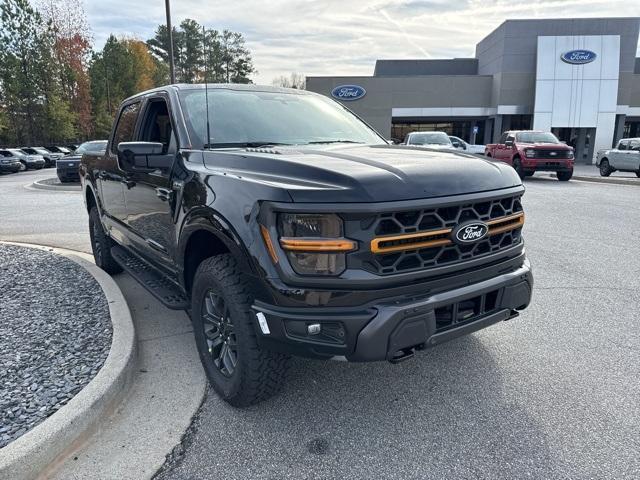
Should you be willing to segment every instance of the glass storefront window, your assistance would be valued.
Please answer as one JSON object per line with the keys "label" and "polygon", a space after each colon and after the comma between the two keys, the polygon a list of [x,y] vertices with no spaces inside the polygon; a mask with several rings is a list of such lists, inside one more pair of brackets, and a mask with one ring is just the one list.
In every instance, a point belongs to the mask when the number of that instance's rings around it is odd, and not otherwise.
{"label": "glass storefront window", "polygon": [[392,124],[391,138],[395,141],[399,142],[403,142],[409,133],[414,132],[443,131],[449,135],[461,138],[471,144],[471,136],[472,126],[475,124],[479,129],[476,135],[476,144],[482,144],[484,137],[484,120],[443,121],[407,123],[394,120]]}

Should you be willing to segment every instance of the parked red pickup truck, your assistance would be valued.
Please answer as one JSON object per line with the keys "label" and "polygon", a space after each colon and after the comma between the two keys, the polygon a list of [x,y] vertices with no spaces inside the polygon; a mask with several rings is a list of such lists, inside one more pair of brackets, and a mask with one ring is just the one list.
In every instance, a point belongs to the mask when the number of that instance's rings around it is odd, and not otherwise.
{"label": "parked red pickup truck", "polygon": [[521,178],[532,175],[537,171],[555,171],[559,181],[567,181],[572,177],[574,164],[574,155],[573,148],[561,142],[551,132],[533,131],[509,131],[504,133],[497,144],[486,144],[485,155],[494,159],[505,162],[513,166]]}

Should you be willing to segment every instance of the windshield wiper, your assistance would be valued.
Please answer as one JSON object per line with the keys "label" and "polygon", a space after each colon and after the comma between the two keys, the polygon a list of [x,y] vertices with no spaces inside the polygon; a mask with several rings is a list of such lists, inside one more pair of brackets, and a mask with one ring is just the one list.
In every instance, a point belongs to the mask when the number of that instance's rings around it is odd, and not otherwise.
{"label": "windshield wiper", "polygon": [[254,141],[252,142],[225,142],[205,144],[204,147],[205,149],[226,148],[257,148],[273,146],[294,145],[289,143],[276,142],[262,141],[258,142]]}
{"label": "windshield wiper", "polygon": [[363,142],[344,139],[337,139],[335,140],[331,140],[315,141],[307,142],[307,144],[322,144],[341,143],[346,143],[361,144],[365,142]]}

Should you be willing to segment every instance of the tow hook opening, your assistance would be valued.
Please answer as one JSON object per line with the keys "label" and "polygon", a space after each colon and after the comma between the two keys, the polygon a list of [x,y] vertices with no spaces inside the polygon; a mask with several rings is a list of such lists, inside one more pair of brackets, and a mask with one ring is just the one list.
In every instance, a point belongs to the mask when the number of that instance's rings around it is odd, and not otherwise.
{"label": "tow hook opening", "polygon": [[412,358],[415,354],[416,349],[419,349],[419,345],[418,347],[410,347],[401,349],[395,352],[392,356],[388,361],[393,364],[396,364]]}

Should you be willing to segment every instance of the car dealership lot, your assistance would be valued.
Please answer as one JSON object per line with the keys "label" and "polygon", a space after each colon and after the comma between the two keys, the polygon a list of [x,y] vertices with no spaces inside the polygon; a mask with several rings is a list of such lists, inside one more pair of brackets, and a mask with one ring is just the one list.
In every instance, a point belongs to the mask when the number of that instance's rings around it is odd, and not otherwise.
{"label": "car dealership lot", "polygon": [[[527,215],[524,233],[536,280],[532,305],[518,318],[427,351],[402,364],[353,364],[295,359],[284,392],[269,401],[246,410],[234,410],[210,392],[186,439],[185,454],[169,464],[159,478],[493,478],[637,478],[640,474],[639,406],[640,340],[637,323],[640,316],[640,257],[637,239],[640,235],[640,187],[559,181],[536,177],[526,180],[525,210]],[[53,173],[39,171],[0,177],[0,239],[35,242],[85,250],[89,248],[85,211],[80,194],[29,190],[23,186]]]}

